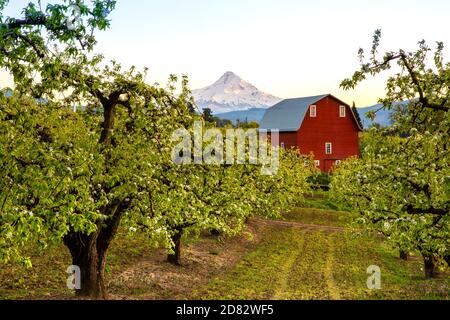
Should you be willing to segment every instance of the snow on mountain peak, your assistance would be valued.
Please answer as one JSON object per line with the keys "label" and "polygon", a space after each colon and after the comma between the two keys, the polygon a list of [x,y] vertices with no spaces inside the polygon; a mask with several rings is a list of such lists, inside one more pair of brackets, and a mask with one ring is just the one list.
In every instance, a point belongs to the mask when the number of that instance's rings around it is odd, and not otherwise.
{"label": "snow on mountain peak", "polygon": [[226,83],[234,79],[240,79],[237,75],[230,71],[226,71],[216,82],[217,83]]}
{"label": "snow on mountain peak", "polygon": [[281,99],[272,95],[259,91],[256,87],[242,79],[230,70],[221,76],[218,80],[211,85],[201,89],[193,90],[193,94],[196,102],[200,109],[209,108],[215,113],[226,112],[240,110],[246,110],[252,108],[266,108],[278,103]]}

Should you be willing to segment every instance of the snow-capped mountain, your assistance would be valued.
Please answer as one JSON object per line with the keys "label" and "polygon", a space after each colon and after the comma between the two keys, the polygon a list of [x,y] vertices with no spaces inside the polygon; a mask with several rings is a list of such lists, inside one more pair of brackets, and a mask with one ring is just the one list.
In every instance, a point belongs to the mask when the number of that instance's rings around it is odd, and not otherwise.
{"label": "snow-capped mountain", "polygon": [[210,108],[215,113],[220,113],[234,111],[247,110],[253,108],[267,108],[281,101],[281,99],[270,94],[259,91],[256,87],[242,79],[232,72],[227,72],[222,76],[213,84],[204,88],[193,90],[193,95],[200,111],[205,108]]}

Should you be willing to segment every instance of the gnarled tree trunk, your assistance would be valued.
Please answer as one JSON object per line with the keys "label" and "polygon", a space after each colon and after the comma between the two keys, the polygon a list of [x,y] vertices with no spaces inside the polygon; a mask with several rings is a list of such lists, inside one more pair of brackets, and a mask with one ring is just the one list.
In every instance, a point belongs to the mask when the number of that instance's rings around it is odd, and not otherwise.
{"label": "gnarled tree trunk", "polygon": [[173,241],[175,245],[173,249],[175,253],[171,254],[168,254],[167,261],[172,264],[177,266],[181,265],[181,245],[182,231],[177,231],[172,237],[172,241]]}
{"label": "gnarled tree trunk", "polygon": [[422,254],[423,256],[424,264],[425,278],[429,279],[432,278],[436,277],[437,273],[437,271],[436,260],[434,256],[430,254]]}
{"label": "gnarled tree trunk", "polygon": [[400,259],[407,261],[409,258],[409,254],[408,252],[404,250],[400,250]]}
{"label": "gnarled tree trunk", "polygon": [[79,267],[81,272],[81,288],[75,290],[77,296],[98,299],[107,299],[104,277],[104,268],[106,260],[107,247],[98,247],[98,238],[99,232],[97,232],[88,236],[78,232],[68,234],[65,238],[64,241],[70,252],[72,257],[72,264]]}
{"label": "gnarled tree trunk", "polygon": [[64,242],[71,254],[72,258],[72,264],[79,267],[81,272],[81,288],[75,290],[77,296],[98,299],[107,299],[108,296],[105,284],[105,270],[107,253],[110,245],[118,229],[123,214],[127,207],[127,204],[117,202],[110,207],[105,208],[105,212],[110,213],[108,221],[99,222],[97,231],[89,235],[78,232],[70,232],[64,238]]}

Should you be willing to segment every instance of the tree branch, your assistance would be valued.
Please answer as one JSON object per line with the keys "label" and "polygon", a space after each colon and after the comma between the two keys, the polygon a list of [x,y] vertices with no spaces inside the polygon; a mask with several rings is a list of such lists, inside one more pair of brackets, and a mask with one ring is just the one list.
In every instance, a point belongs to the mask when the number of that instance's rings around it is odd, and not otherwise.
{"label": "tree branch", "polygon": [[442,209],[432,208],[432,207],[424,209],[416,208],[411,205],[407,205],[406,208],[407,213],[412,215],[429,214],[442,216],[448,214],[450,211],[447,209]]}
{"label": "tree branch", "polygon": [[20,28],[24,26],[45,26],[47,23],[47,17],[43,14],[36,18],[18,19],[13,19],[12,21],[5,24],[6,25],[8,29],[15,29]]}

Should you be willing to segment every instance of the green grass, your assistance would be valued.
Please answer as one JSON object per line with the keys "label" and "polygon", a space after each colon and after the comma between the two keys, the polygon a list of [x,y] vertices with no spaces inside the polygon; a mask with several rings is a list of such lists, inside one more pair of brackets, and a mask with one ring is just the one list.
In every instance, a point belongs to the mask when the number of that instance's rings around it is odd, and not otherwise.
{"label": "green grass", "polygon": [[343,211],[350,212],[351,208],[347,206],[333,202],[329,197],[329,192],[321,190],[315,190],[304,195],[305,199],[304,203],[301,207],[307,208],[311,208],[327,210],[336,211]]}
{"label": "green grass", "polygon": [[[66,299],[74,296],[72,291],[68,290],[66,285],[67,277],[66,270],[72,264],[70,255],[67,248],[64,245],[49,247],[45,252],[41,252],[33,248],[27,249],[27,254],[31,257],[33,264],[33,268],[26,268],[20,265],[2,265],[0,272],[0,299],[44,299],[49,297]],[[108,261],[106,267],[106,278],[111,277],[118,273],[126,267],[143,258],[153,250],[143,239],[138,237],[132,238],[127,237],[122,233],[114,241],[108,255]]]}
{"label": "green grass", "polygon": [[282,217],[283,220],[297,222],[307,224],[323,225],[332,226],[344,227],[352,221],[353,216],[350,212],[332,211],[324,209],[310,208],[297,208],[288,213],[284,214]]}
{"label": "green grass", "polygon": [[[343,232],[305,231],[297,227],[273,226],[266,230],[264,238],[255,251],[248,254],[234,267],[193,292],[192,298],[199,299],[450,299],[450,280],[448,276],[430,280],[424,280],[421,259],[414,258],[409,261],[399,260],[397,252],[393,251],[379,238],[366,235],[355,235]],[[284,217],[289,220],[303,223],[336,226],[343,226],[351,216],[347,213],[305,209],[296,209]],[[379,291],[367,289],[367,268],[372,265],[380,266],[382,287]]]}
{"label": "green grass", "polygon": [[45,298],[46,297],[67,293],[65,282],[67,278],[66,272],[71,260],[68,250],[63,246],[56,246],[47,249],[44,253],[34,249],[27,250],[28,255],[30,256],[33,262],[33,268],[27,268],[21,265],[2,265],[0,273],[0,297],[3,299],[19,299],[39,297]]}
{"label": "green grass", "polygon": [[[398,258],[398,252],[392,249],[379,237],[326,229],[330,226],[344,228],[353,218],[352,213],[321,208],[316,208],[328,201],[324,196],[309,200],[316,203],[315,208],[299,208],[281,217],[286,222],[295,222],[291,225],[267,222],[256,226],[255,237],[260,240],[249,246],[238,261],[228,266],[220,273],[202,273],[204,278],[197,282],[191,282],[191,293],[181,297],[191,299],[450,299],[450,279],[448,275],[430,280],[424,280],[421,259],[414,255],[408,262]],[[70,263],[69,253],[63,245],[48,249],[45,253],[30,249],[34,264],[30,270],[20,266],[3,266],[0,270],[0,299],[24,299],[69,298],[73,297],[72,293],[66,289],[66,270]],[[112,245],[108,258],[106,279],[112,279],[138,262],[152,259],[153,249],[147,245],[143,238],[135,237],[131,239],[120,234]],[[149,286],[142,284],[126,286],[118,282],[111,285],[110,291],[131,298],[140,298],[148,295],[168,299],[181,296],[158,285]],[[371,264],[381,267],[381,290],[368,290],[366,283],[368,276],[366,270]],[[182,268],[179,275],[174,267],[168,272],[162,264],[162,271],[171,273],[174,280],[181,275],[196,277],[201,264],[193,264]],[[215,245],[205,251],[212,257],[221,258],[223,253]],[[322,225],[324,230],[299,228],[299,224]],[[196,246],[201,245],[202,240],[185,239],[185,245]],[[139,270],[143,276],[147,270]],[[226,250],[237,250],[232,246]]]}

